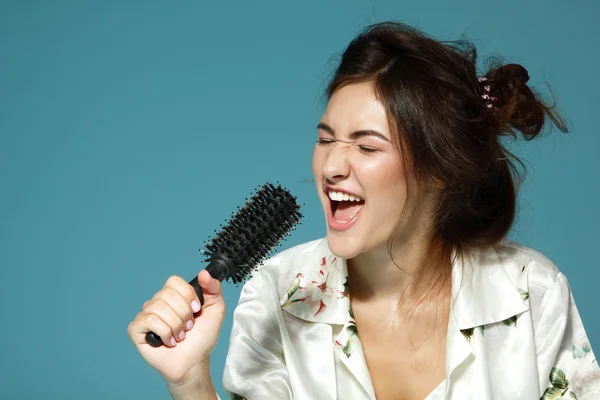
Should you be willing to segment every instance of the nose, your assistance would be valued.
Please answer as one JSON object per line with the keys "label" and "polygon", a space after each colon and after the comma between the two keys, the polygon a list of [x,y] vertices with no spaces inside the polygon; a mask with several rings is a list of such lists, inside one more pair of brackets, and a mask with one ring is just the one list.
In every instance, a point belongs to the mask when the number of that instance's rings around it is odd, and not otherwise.
{"label": "nose", "polygon": [[346,154],[347,148],[346,150],[347,145],[338,142],[332,145],[332,149],[328,154],[322,167],[322,171],[326,179],[331,182],[334,183],[347,178],[350,173],[350,165]]}

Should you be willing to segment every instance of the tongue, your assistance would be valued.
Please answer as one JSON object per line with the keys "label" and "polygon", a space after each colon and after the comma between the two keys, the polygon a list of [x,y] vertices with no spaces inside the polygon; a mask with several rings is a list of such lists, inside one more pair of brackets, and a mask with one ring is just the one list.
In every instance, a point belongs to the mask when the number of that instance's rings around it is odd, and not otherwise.
{"label": "tongue", "polygon": [[337,203],[337,206],[333,214],[334,219],[338,221],[348,221],[352,219],[358,212],[362,207],[364,205],[364,201],[359,202],[353,201],[341,201]]}

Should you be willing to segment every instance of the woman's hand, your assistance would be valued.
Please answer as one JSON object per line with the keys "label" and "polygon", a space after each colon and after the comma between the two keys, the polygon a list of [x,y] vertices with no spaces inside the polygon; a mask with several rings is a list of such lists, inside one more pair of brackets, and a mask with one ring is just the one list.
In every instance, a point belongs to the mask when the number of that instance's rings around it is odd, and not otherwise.
{"label": "woman's hand", "polygon": [[[173,276],[168,279],[163,288],[144,304],[141,311],[128,326],[128,335],[144,359],[163,376],[169,385],[181,386],[198,379],[196,371],[206,371],[210,360],[210,355],[216,344],[225,314],[225,305],[220,281],[213,279],[207,271],[203,269],[198,276],[198,281],[202,289],[205,303],[202,307],[192,286],[181,277]],[[154,348],[147,343],[145,337],[148,331],[156,332],[165,345]]]}

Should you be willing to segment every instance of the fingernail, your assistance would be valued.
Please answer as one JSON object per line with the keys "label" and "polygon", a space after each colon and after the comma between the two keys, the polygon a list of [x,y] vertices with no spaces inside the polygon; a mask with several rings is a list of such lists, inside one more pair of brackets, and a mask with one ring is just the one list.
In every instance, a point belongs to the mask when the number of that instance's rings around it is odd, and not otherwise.
{"label": "fingernail", "polygon": [[185,335],[185,334],[182,330],[179,334],[179,339],[182,340],[184,339]]}
{"label": "fingernail", "polygon": [[192,320],[190,320],[186,322],[186,329],[188,330],[192,329],[193,325],[193,324]]}
{"label": "fingernail", "polygon": [[171,341],[170,342],[172,346],[176,346],[176,342],[174,338],[175,337],[171,337]]}
{"label": "fingernail", "polygon": [[198,312],[200,309],[200,304],[195,300],[194,300],[191,305],[194,312]]}

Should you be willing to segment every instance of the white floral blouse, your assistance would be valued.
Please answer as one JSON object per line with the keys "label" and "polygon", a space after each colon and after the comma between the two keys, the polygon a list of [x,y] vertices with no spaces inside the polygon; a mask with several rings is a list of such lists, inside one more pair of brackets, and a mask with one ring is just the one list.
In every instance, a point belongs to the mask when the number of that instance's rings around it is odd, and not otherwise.
{"label": "white floral blouse", "polygon": [[[447,333],[446,378],[426,399],[478,400],[493,399],[600,399],[600,370],[587,337],[567,281],[554,264],[538,252],[510,241],[506,241],[492,249],[472,255],[464,263],[456,262],[452,274],[453,299]],[[224,389],[231,399],[261,400],[266,399],[330,400],[337,399],[375,399],[375,394],[350,306],[346,261],[333,256],[324,238],[290,248],[272,257],[245,283],[236,309],[223,378]]]}

